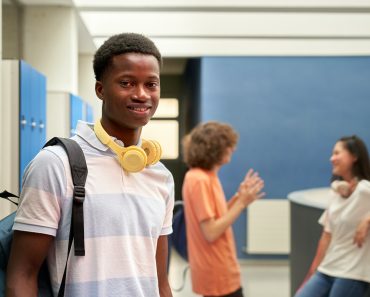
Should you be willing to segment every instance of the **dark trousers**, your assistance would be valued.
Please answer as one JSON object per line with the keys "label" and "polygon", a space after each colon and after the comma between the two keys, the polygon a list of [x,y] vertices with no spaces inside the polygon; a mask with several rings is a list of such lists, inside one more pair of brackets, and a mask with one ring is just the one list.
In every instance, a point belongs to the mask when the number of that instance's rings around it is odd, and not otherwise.
{"label": "dark trousers", "polygon": [[[226,295],[218,296],[217,297],[242,297],[244,296],[242,290],[242,288],[240,288],[234,292],[231,293]],[[215,297],[217,296],[203,296],[206,297]]]}

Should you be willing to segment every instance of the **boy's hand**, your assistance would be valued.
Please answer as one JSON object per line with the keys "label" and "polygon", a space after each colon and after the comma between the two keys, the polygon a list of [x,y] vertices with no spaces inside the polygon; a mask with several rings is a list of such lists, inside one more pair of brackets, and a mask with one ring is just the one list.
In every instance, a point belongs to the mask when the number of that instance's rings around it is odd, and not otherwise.
{"label": "boy's hand", "polygon": [[253,169],[250,169],[245,177],[243,181],[240,185],[238,191],[238,199],[243,203],[244,207],[246,207],[253,202],[258,199],[262,198],[265,194],[266,193],[261,192],[264,186],[264,181],[259,177],[258,173],[253,171]]}

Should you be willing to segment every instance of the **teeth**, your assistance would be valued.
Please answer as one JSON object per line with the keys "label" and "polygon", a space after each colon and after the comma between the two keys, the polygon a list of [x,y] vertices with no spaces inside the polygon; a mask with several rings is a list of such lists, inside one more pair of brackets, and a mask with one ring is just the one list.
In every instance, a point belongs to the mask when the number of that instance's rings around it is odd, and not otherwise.
{"label": "teeth", "polygon": [[143,112],[147,110],[148,108],[133,107],[131,107],[129,108],[135,111]]}

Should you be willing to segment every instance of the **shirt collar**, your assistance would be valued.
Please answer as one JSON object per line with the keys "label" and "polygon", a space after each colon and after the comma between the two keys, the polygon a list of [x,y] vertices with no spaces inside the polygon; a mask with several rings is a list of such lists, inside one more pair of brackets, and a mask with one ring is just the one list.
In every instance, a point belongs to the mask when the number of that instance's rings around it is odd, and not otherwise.
{"label": "shirt collar", "polygon": [[[93,147],[99,150],[104,151],[108,151],[109,147],[105,145],[97,138],[95,133],[94,130],[94,125],[95,124],[82,121],[78,121],[76,129],[76,135],[77,135],[83,139]],[[120,140],[114,137],[111,138],[119,145],[124,147],[124,143]],[[140,138],[137,145],[138,146],[140,147],[142,143],[142,139]]]}

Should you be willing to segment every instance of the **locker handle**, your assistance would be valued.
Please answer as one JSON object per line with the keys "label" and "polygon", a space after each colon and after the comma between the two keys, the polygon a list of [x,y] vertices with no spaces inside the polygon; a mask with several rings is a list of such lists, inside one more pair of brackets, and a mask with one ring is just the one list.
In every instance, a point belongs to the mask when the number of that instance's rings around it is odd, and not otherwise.
{"label": "locker handle", "polygon": [[39,126],[39,127],[41,130],[44,129],[45,126],[43,122],[41,120]]}
{"label": "locker handle", "polygon": [[27,121],[24,117],[23,115],[22,118],[20,122],[20,123],[23,127],[26,126],[27,122]]}
{"label": "locker handle", "polygon": [[37,126],[36,122],[33,120],[31,123],[31,127],[34,128]]}

